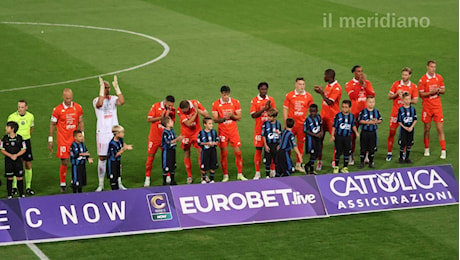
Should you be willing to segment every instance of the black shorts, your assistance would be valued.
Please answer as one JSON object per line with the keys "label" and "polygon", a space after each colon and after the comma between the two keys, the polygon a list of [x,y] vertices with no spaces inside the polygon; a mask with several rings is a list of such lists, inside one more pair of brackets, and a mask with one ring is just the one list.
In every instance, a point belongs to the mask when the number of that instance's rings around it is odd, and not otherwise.
{"label": "black shorts", "polygon": [[347,156],[351,154],[351,146],[352,148],[351,140],[351,136],[347,136],[335,135],[335,140],[334,142],[336,150],[336,154],[339,156],[343,154],[345,156]]}
{"label": "black shorts", "polygon": [[174,149],[163,149],[162,152],[162,165],[163,173],[170,173],[175,171],[176,167],[176,150]]}
{"label": "black shorts", "polygon": [[269,146],[270,150],[270,152],[266,152],[264,147],[264,163],[266,167],[267,170],[270,169],[271,162],[276,163],[277,148],[278,144],[279,143],[268,143],[267,145]]}
{"label": "black shorts", "polygon": [[372,153],[376,150],[377,140],[377,132],[375,131],[362,131],[360,137],[360,142],[361,154],[368,152],[372,152]]}
{"label": "black shorts", "polygon": [[81,187],[87,185],[86,170],[85,164],[81,164],[79,165],[72,165],[72,186],[75,187]]}
{"label": "black shorts", "polygon": [[308,153],[315,156],[316,158],[320,156],[322,153],[321,143],[321,139],[316,137],[311,137],[313,136],[306,135],[305,148],[305,153]]}
{"label": "black shorts", "polygon": [[106,171],[107,177],[111,180],[118,180],[118,177],[121,177],[121,161],[112,161],[108,160],[107,162]]}
{"label": "black shorts", "polygon": [[217,153],[216,147],[211,147],[207,149],[202,149],[201,155],[201,159],[200,166],[201,170],[206,171],[210,170],[214,170],[218,168]]}
{"label": "black shorts", "polygon": [[24,140],[24,141],[26,145],[26,152],[21,156],[24,161],[32,161],[33,159],[32,151],[32,147],[30,139],[26,140]]}
{"label": "black shorts", "polygon": [[412,146],[414,143],[414,130],[411,132],[406,131],[406,130],[401,127],[400,130],[399,140],[398,142],[400,146],[404,147],[408,146]]}
{"label": "black shorts", "polygon": [[291,159],[289,153],[284,150],[278,150],[276,156],[276,164],[275,162],[276,170],[277,174],[278,174],[283,177],[284,176],[289,176],[295,170]]}
{"label": "black shorts", "polygon": [[9,158],[5,158],[5,177],[7,178],[11,178],[14,176],[19,177],[23,177],[24,175],[23,167],[23,163],[21,158],[19,158],[14,161]]}

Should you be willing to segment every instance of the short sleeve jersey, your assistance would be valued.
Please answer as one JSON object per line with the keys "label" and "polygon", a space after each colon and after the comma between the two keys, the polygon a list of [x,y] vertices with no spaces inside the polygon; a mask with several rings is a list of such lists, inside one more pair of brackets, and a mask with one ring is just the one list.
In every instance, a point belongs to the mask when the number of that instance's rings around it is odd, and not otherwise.
{"label": "short sleeve jersey", "polygon": [[107,155],[109,161],[121,161],[121,155],[117,156],[116,155],[123,147],[124,146],[124,142],[122,138],[120,138],[117,142],[113,137],[109,144]]}
{"label": "short sleeve jersey", "polygon": [[191,116],[195,113],[195,109],[194,105],[196,105],[199,110],[205,110],[205,109],[199,101],[195,100],[188,100],[190,108],[187,114],[185,114],[179,107],[177,113],[179,115],[180,119],[180,127],[181,135],[188,137],[192,136],[198,133],[201,129],[200,121],[200,117],[198,114],[195,119],[191,124],[190,126],[187,126],[183,123],[188,120],[189,120]]}
{"label": "short sleeve jersey", "polygon": [[103,105],[99,108],[95,107],[98,100],[97,96],[93,101],[93,107],[94,107],[97,119],[97,133],[112,133],[112,127],[119,124],[117,114],[117,107],[116,103],[119,97],[113,95],[106,98],[104,98]]}
{"label": "short sleeve jersey", "polygon": [[339,106],[342,94],[342,89],[340,84],[336,81],[333,81],[335,82],[326,85],[324,89],[324,95],[334,103],[330,105],[328,105],[323,99],[322,103],[321,114],[320,112],[321,118],[328,118],[333,119],[334,117],[340,110]]}
{"label": "short sleeve jersey", "polygon": [[167,150],[176,149],[176,142],[172,143],[173,140],[176,139],[176,135],[174,129],[169,129],[171,130],[164,129],[162,135],[162,146],[163,150]]}
{"label": "short sleeve jersey", "polygon": [[417,120],[417,117],[415,108],[412,106],[406,108],[403,106],[401,106],[398,111],[398,117],[397,121],[399,124],[399,122],[403,124],[404,126],[409,127],[411,126],[413,122]]}
{"label": "short sleeve jersey", "polygon": [[[398,92],[399,89],[403,92],[401,93],[407,92],[410,94],[411,98],[414,98],[419,96],[418,94],[418,90],[416,85],[410,81],[406,84],[401,80],[399,80],[394,82],[389,92],[390,94],[394,94]],[[391,116],[396,117],[399,109],[403,104],[402,98],[400,97],[396,97],[393,101],[393,106],[391,112]]]}
{"label": "short sleeve jersey", "polygon": [[347,92],[352,103],[351,112],[354,116],[358,116],[359,112],[363,110],[366,106],[367,95],[368,96],[376,97],[375,96],[375,92],[370,81],[366,80],[365,79],[366,88],[363,87],[359,82],[359,81],[354,78],[353,79],[346,83],[346,92]]}
{"label": "short sleeve jersey", "polygon": [[[217,112],[218,114],[218,118],[222,118],[227,115],[231,114],[235,115],[237,112],[241,112],[241,106],[239,101],[233,98],[230,98],[228,102],[224,102],[221,98],[213,103],[212,108],[212,112]],[[224,134],[229,135],[233,135],[231,134],[238,131],[238,129],[237,122],[231,119],[229,119],[219,124],[218,125],[219,136]]]}
{"label": "short sleeve jersey", "polygon": [[295,141],[295,137],[293,133],[289,130],[285,129],[281,134],[279,148],[279,150],[283,150],[287,152],[291,150],[295,147],[297,146]]}
{"label": "short sleeve jersey", "polygon": [[216,131],[213,129],[212,128],[209,132],[204,130],[201,130],[198,135],[197,142],[202,148],[204,150],[211,148],[211,146],[205,145],[203,145],[203,143],[214,142],[219,142],[219,138]]}
{"label": "short sleeve jersey", "polygon": [[34,115],[31,113],[27,111],[24,115],[20,115],[17,111],[11,114],[10,114],[7,120],[8,122],[11,121],[18,123],[19,127],[17,134],[21,135],[23,139],[23,140],[27,140],[31,138],[30,129],[34,127]]}
{"label": "short sleeve jersey", "polygon": [[[268,100],[270,100],[270,105],[272,108],[276,108],[276,105],[274,100],[273,97],[266,95],[265,98],[260,97],[260,95],[258,95],[251,100],[250,113],[251,115],[259,111],[264,108]],[[262,124],[266,121],[268,120],[268,116],[267,111],[264,111],[259,117],[255,118],[255,123],[254,134],[256,135],[260,135],[261,133]]]}
{"label": "short sleeve jersey", "polygon": [[84,153],[88,151],[84,143],[83,142],[77,143],[78,142],[74,142],[71,144],[70,151],[70,156],[71,164],[74,165],[80,165],[85,164],[87,157],[85,156],[81,156],[80,153]]}
{"label": "short sleeve jersey", "polygon": [[281,133],[281,123],[277,120],[273,123],[272,123],[269,121],[265,121],[262,126],[262,130],[261,135],[266,138],[266,142],[269,143],[279,143],[280,135],[277,133]]}
{"label": "short sleeve jersey", "polygon": [[[360,113],[358,117],[358,122],[363,121],[372,121],[373,119],[382,120],[382,117],[380,113],[377,109],[369,110],[368,108],[364,108]],[[378,126],[375,124],[370,124],[372,125],[366,124],[362,124],[361,126],[362,130],[367,131],[373,132],[377,130]]]}
{"label": "short sleeve jersey", "polygon": [[[152,123],[151,122],[151,126],[149,136],[149,140],[154,140],[161,141],[163,131],[164,127],[161,124],[160,120],[159,120]],[[148,114],[148,118],[151,118],[160,117],[162,113],[167,109],[164,105],[164,101],[153,104]],[[172,108],[165,113],[165,116],[169,116],[174,122],[175,118],[175,108],[172,107]]]}
{"label": "short sleeve jersey", "polygon": [[335,131],[335,135],[344,136],[350,136],[352,131],[353,126],[355,126],[355,121],[354,117],[352,113],[350,113],[346,115],[341,112],[336,115],[334,119],[333,126],[336,130]]}
{"label": "short sleeve jersey", "polygon": [[[443,79],[441,75],[437,74],[433,75],[432,77],[425,73],[419,81],[418,85],[418,89],[420,93],[429,92],[434,89],[438,88],[441,89],[445,89],[445,87]],[[427,97],[422,98],[422,105],[424,109],[438,109],[442,108],[440,95],[436,94],[434,94]]]}
{"label": "short sleeve jersey", "polygon": [[307,115],[307,112],[310,106],[313,102],[312,95],[305,91],[303,94],[298,93],[295,89],[286,95],[285,100],[283,106],[288,109],[288,117],[295,119],[295,127],[298,126],[302,127],[305,119]]}
{"label": "short sleeve jersey", "polygon": [[58,145],[66,145],[70,146],[73,141],[73,131],[77,129],[79,123],[79,119],[83,114],[82,108],[78,103],[72,102],[70,106],[67,106],[63,103],[54,108],[51,117],[51,121],[56,123],[57,133],[57,141]]}
{"label": "short sleeve jersey", "polygon": [[308,116],[305,121],[304,124],[304,133],[311,132],[314,134],[318,134],[321,130],[322,122],[321,116],[320,115],[316,115],[315,117]]}

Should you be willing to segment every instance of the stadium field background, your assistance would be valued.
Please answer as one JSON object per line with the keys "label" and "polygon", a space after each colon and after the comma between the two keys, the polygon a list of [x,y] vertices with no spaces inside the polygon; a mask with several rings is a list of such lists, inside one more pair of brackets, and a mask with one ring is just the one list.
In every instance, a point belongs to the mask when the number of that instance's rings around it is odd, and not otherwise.
{"label": "stadium field background", "polygon": [[[232,97],[241,101],[243,113],[239,126],[242,143],[244,174],[251,179],[254,175],[253,119],[249,115],[250,100],[258,94],[257,85],[261,80],[270,83],[269,93],[281,109],[285,94],[294,89],[295,77],[306,77],[306,89],[313,95],[315,103],[320,104],[320,96],[312,91],[315,84],[324,86],[323,71],[332,67],[342,88],[352,78],[351,67],[357,64],[362,66],[376,93],[376,105],[385,119],[379,129],[379,150],[376,155],[376,167],[380,169],[401,167],[396,161],[385,162],[389,115],[392,103],[386,96],[392,83],[400,78],[400,68],[407,66],[413,68],[412,81],[416,83],[424,73],[427,59],[437,60],[437,72],[444,77],[447,92],[442,97],[447,145],[447,160],[439,160],[440,150],[434,125],[431,131],[431,157],[423,157],[423,125],[420,119],[416,126],[415,141],[411,155],[414,165],[452,164],[458,179],[458,110],[458,45],[458,1],[360,1],[356,0],[304,1],[264,1],[198,0],[194,1],[120,0],[83,1],[53,0],[34,1],[2,0],[0,4],[0,22],[27,22],[82,25],[126,30],[153,36],[167,43],[171,50],[166,57],[147,66],[117,75],[127,103],[118,109],[119,120],[126,130],[125,142],[134,145],[134,150],[123,154],[123,183],[129,188],[141,187],[143,183],[149,125],[145,120],[150,106],[170,94],[176,97],[176,107],[182,99],[198,99],[210,112],[212,102],[220,97],[219,86],[230,85]],[[71,257],[93,259],[133,258],[184,259],[458,259],[458,205],[307,220],[214,228],[132,236],[39,244],[39,248],[52,259]],[[99,87],[97,78],[67,84],[15,90],[20,88],[77,79],[132,67],[158,57],[165,49],[156,42],[131,34],[82,28],[0,23],[0,116],[5,122],[8,115],[16,110],[17,100],[24,98],[29,102],[29,111],[35,115],[35,126],[32,138],[34,156],[32,184],[37,196],[59,194],[58,166],[60,161],[46,149],[51,109],[62,101],[62,89],[68,87],[74,90],[74,101],[83,106],[87,148],[95,156],[95,116],[91,101],[98,95]],[[390,18],[427,17],[430,24],[425,28],[375,28],[374,23],[364,28],[347,28],[339,24],[339,18],[382,17],[388,14]],[[35,255],[24,245],[0,247],[1,259],[32,259]],[[97,164],[87,166],[89,183],[83,191],[93,191],[97,185]],[[324,150],[325,166],[320,174],[331,173],[332,144],[326,142]],[[184,184],[186,179],[182,150],[177,150],[178,182]],[[160,185],[160,156],[158,152],[152,170],[152,185]],[[237,179],[233,153],[228,152],[230,179]],[[192,155],[194,182],[199,182],[196,152]],[[332,17],[332,26],[324,27],[324,15]],[[5,185],[0,190],[0,198],[6,198]],[[421,118],[421,99],[415,108]],[[217,171],[217,181],[222,179],[222,171]],[[392,153],[399,154],[396,143]],[[342,100],[348,97],[344,90]],[[179,132],[179,122],[174,128]]]}

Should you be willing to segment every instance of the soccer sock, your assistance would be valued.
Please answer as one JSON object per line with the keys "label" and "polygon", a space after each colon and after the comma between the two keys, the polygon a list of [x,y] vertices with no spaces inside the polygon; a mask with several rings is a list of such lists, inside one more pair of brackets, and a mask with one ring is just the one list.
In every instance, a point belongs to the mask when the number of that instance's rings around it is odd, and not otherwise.
{"label": "soccer sock", "polygon": [[171,180],[170,185],[176,185],[175,178],[175,173],[174,172],[170,172],[170,176]]}
{"label": "soccer sock", "polygon": [[441,140],[440,142],[441,150],[446,150],[446,141],[445,140]]}
{"label": "soccer sock", "polygon": [[102,187],[104,186],[104,179],[106,172],[106,170],[107,160],[103,160],[103,161],[99,159],[98,162],[98,176],[99,186]]}
{"label": "soccer sock", "polygon": [[273,161],[270,165],[270,170],[274,171],[276,168],[274,161],[274,158]]}
{"label": "soccer sock", "polygon": [[213,181],[214,179],[215,172],[214,171],[210,171],[210,180]]}
{"label": "soccer sock", "polygon": [[222,149],[220,156],[222,171],[224,175],[228,175],[228,167],[227,158],[228,150],[223,151]]}
{"label": "soccer sock", "polygon": [[[318,161],[321,161],[322,159],[322,153],[318,156],[317,160],[318,158]],[[321,152],[323,149],[323,143],[321,143]]]}
{"label": "soccer sock", "polygon": [[270,175],[270,171],[272,170],[269,169],[267,169],[265,170],[266,176],[269,176]]}
{"label": "soccer sock", "polygon": [[360,155],[360,159],[361,163],[364,163],[365,159],[365,153],[361,152]]}
{"label": "soccer sock", "polygon": [[7,179],[7,190],[8,196],[12,196],[12,188],[13,180],[11,179]]}
{"label": "soccer sock", "polygon": [[406,155],[405,159],[408,160],[409,158],[410,153],[411,149],[411,146],[407,146],[406,149]]}
{"label": "soccer sock", "polygon": [[186,169],[187,175],[187,177],[192,177],[192,171],[191,158],[184,158],[184,164]]}
{"label": "soccer sock", "polygon": [[202,172],[202,174],[201,175],[203,180],[205,180],[206,176],[206,172]]}
{"label": "soccer sock", "polygon": [[163,180],[163,185],[167,185],[166,178],[167,178],[167,174],[165,173],[164,172],[162,176]]}
{"label": "soccer sock", "polygon": [[22,178],[21,180],[17,180],[17,185],[19,196],[23,196],[24,194],[24,182]]}
{"label": "soccer sock", "polygon": [[262,150],[260,150],[256,149],[255,152],[254,158],[255,170],[256,172],[260,172],[261,161],[262,155]]}
{"label": "soccer sock", "polygon": [[303,157],[304,146],[304,142],[298,141],[298,148],[301,156],[299,157],[296,153],[296,163],[301,163],[303,160],[302,156]]}
{"label": "soccer sock", "polygon": [[429,148],[429,138],[424,138],[424,143],[425,149]]}
{"label": "soccer sock", "polygon": [[369,164],[371,164],[374,160],[374,152],[369,152],[368,159],[369,157]]}
{"label": "soccer sock", "polygon": [[82,193],[82,187],[78,187],[77,191],[79,192],[77,193]]}
{"label": "soccer sock", "polygon": [[400,149],[400,159],[402,159],[404,155],[404,148],[406,147],[401,146]]}
{"label": "soccer sock", "polygon": [[344,167],[348,167],[349,159],[349,155],[344,155]]}
{"label": "soccer sock", "polygon": [[13,176],[12,184],[12,188],[17,188],[17,181],[16,176]]}
{"label": "soccer sock", "polygon": [[339,165],[340,155],[338,155],[337,152],[334,158],[335,158],[335,166],[338,167]]}
{"label": "soccer sock", "polygon": [[241,151],[234,153],[235,157],[235,161],[237,170],[237,173],[240,174],[242,173],[243,165],[242,155]]}
{"label": "soccer sock", "polygon": [[147,161],[145,167],[145,172],[146,170],[145,175],[146,177],[150,177],[152,168],[152,166],[154,158],[153,156],[147,156]]}
{"label": "soccer sock", "polygon": [[76,186],[72,186],[73,193],[78,193],[78,190]]}
{"label": "soccer sock", "polygon": [[394,142],[394,138],[396,133],[396,129],[390,129],[390,130],[387,142],[387,152],[390,153],[392,152]]}
{"label": "soccer sock", "polygon": [[67,166],[61,165],[60,166],[59,170],[60,180],[60,185],[62,186],[66,186],[66,176]]}
{"label": "soccer sock", "polygon": [[32,169],[25,169],[25,177],[26,189],[30,189],[31,188],[32,174]]}

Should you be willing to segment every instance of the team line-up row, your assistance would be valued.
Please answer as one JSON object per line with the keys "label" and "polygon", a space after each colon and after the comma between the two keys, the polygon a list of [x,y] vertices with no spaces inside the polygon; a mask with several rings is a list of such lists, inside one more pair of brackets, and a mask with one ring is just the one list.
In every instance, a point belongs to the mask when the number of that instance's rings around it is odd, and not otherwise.
{"label": "team line-up row", "polygon": [[[377,126],[383,120],[375,105],[375,93],[371,83],[366,77],[361,66],[356,65],[351,70],[355,77],[344,85],[349,98],[341,103],[342,87],[335,79],[335,70],[327,69],[324,74],[325,87],[315,86],[313,90],[322,97],[321,111],[318,116],[318,106],[314,104],[311,94],[305,90],[305,80],[300,77],[295,80],[295,89],[287,94],[282,107],[284,130],[277,118],[278,113],[274,99],[268,95],[269,83],[261,82],[258,86],[259,93],[251,102],[250,114],[255,120],[254,138],[255,154],[255,179],[261,178],[262,151],[264,155],[266,177],[288,176],[295,170],[315,175],[314,164],[317,159],[316,171],[322,170],[322,145],[326,131],[330,133],[330,141],[334,141],[333,172],[348,172],[348,164],[354,164],[355,139],[359,135],[357,128],[361,125],[360,150],[360,168],[364,167],[364,162],[368,162],[370,167],[374,167],[373,160],[377,137]],[[199,155],[199,164],[202,174],[202,183],[214,182],[214,170],[218,167],[216,146],[220,148],[220,164],[223,174],[223,183],[229,180],[227,163],[228,143],[233,149],[237,171],[237,179],[245,181],[237,122],[242,118],[240,102],[230,96],[230,86],[221,86],[221,97],[212,104],[211,114],[196,100],[182,100],[176,112],[180,118],[181,134],[177,137],[172,128],[176,117],[175,100],[173,96],[167,96],[164,100],[153,105],[146,120],[151,124],[149,136],[144,186],[149,186],[153,160],[158,148],[162,147],[163,184],[174,184],[176,142],[184,151],[184,163],[187,174],[187,183],[192,183],[191,146],[195,147]],[[414,126],[417,120],[415,109],[412,105],[418,103],[418,97],[422,98],[422,121],[424,125],[425,156],[429,156],[429,134],[432,120],[435,123],[441,147],[441,160],[446,158],[442,108],[440,95],[446,93],[443,79],[436,71],[436,61],[430,60],[427,64],[427,73],[422,76],[417,86],[409,80],[413,71],[408,67],[401,69],[401,80],[395,81],[387,97],[394,101],[390,117],[390,131],[387,144],[388,150],[387,161],[392,160],[392,148],[397,128],[401,126],[399,138],[400,150],[399,163],[410,163],[409,155],[413,141]],[[96,191],[103,191],[105,176],[109,177],[112,189],[125,189],[121,180],[121,154],[133,147],[123,143],[124,129],[118,125],[117,107],[124,104],[125,100],[115,75],[112,85],[117,95],[110,95],[110,83],[100,78],[100,94],[92,101],[97,118],[98,187]],[[84,166],[88,156],[83,141],[84,131],[82,107],[74,102],[72,90],[66,88],[63,93],[63,102],[53,109],[48,140],[50,153],[53,151],[54,135],[56,131],[57,157],[62,160],[59,171],[61,192],[66,192],[66,174],[70,157],[72,165],[72,185],[74,192],[80,192],[86,181]],[[31,163],[33,159],[30,138],[33,128],[33,115],[27,111],[27,102],[21,99],[18,103],[18,111],[10,115],[7,120],[18,123],[17,136],[13,125],[7,126],[7,133],[2,141],[1,151],[5,156],[5,171],[9,198],[15,194],[24,195],[22,176],[25,177],[25,194],[34,195],[31,185],[32,173]],[[303,150],[312,155],[306,164],[302,165]],[[295,167],[290,158],[291,149],[297,153]],[[13,154],[7,150],[17,144],[19,153]],[[345,157],[343,169],[338,168],[341,154]],[[218,131],[212,130],[214,122],[218,124]],[[18,144],[16,138],[21,138],[25,141]],[[205,129],[201,129],[201,116]]]}

